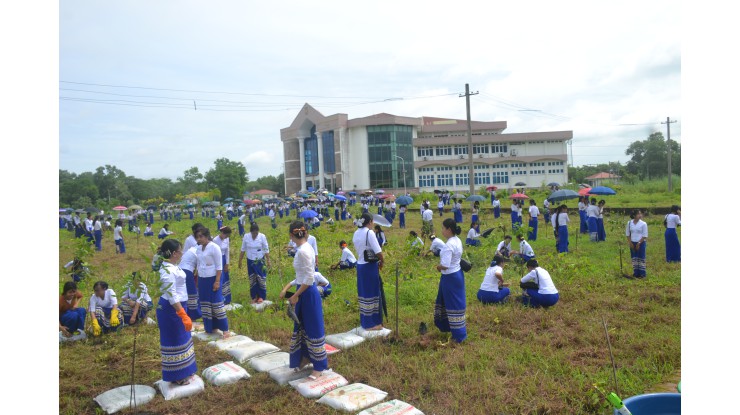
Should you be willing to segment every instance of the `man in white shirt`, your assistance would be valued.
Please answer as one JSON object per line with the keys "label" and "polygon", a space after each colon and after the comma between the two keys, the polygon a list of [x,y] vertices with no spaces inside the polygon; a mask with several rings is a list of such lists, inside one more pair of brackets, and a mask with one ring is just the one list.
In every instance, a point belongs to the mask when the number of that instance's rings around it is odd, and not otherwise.
{"label": "man in white shirt", "polygon": [[528,239],[533,241],[537,239],[538,223],[538,217],[540,213],[535,200],[530,199],[529,216],[530,216],[528,226],[532,229],[528,233]]}
{"label": "man in white shirt", "polygon": [[434,233],[433,218],[433,213],[428,205],[424,205],[424,211],[422,215],[422,236],[421,234],[422,239]]}

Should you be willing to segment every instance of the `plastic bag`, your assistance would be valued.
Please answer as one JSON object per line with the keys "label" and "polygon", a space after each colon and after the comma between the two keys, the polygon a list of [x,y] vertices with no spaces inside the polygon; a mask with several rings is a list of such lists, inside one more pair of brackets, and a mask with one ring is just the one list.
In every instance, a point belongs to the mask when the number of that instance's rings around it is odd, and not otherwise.
{"label": "plastic bag", "polygon": [[246,370],[242,367],[237,365],[232,361],[228,361],[210,367],[203,370],[202,375],[209,383],[216,386],[220,386],[235,383],[241,379],[250,378],[250,376]]}
{"label": "plastic bag", "polygon": [[374,405],[384,400],[388,393],[362,383],[355,383],[337,388],[327,393],[316,402],[325,404],[335,409],[355,413],[360,410]]}

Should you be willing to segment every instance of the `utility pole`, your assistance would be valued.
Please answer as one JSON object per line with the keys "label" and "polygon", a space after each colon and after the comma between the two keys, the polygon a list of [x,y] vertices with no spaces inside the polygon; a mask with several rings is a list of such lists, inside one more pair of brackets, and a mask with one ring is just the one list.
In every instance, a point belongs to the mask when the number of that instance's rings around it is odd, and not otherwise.
{"label": "utility pole", "polygon": [[468,149],[469,171],[469,178],[470,194],[473,195],[474,193],[474,172],[473,161],[472,138],[471,126],[470,103],[470,95],[475,95],[479,93],[477,91],[471,94],[469,91],[469,84],[465,83],[465,94],[458,97],[466,96],[467,126]]}
{"label": "utility pole", "polygon": [[666,122],[660,124],[666,124],[667,128],[667,156],[668,178],[668,191],[672,193],[672,172],[671,151],[670,128],[670,123],[676,123],[676,120],[672,121],[670,119],[668,116]]}

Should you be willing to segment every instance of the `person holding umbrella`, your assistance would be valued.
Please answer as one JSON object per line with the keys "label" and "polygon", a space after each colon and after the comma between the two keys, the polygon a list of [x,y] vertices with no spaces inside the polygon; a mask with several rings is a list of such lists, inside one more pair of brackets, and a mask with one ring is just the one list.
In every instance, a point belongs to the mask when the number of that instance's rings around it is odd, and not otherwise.
{"label": "person holding umbrella", "polygon": [[247,269],[250,285],[250,295],[252,304],[262,303],[266,298],[266,269],[265,264],[270,267],[269,246],[266,236],[260,232],[257,223],[252,223],[250,227],[250,232],[243,237],[240,254],[238,262],[238,269],[242,268],[243,259],[246,253],[247,259]]}
{"label": "person holding umbrella", "polygon": [[642,219],[642,214],[641,210],[637,209],[631,212],[630,216],[631,220],[627,222],[626,234],[630,248],[633,268],[633,277],[638,278],[646,278],[646,242],[648,235],[648,228],[646,223]]}
{"label": "person holding umbrella", "polygon": [[460,262],[463,252],[462,243],[457,235],[462,232],[459,226],[452,218],[448,218],[443,221],[442,228],[443,235],[447,240],[440,253],[440,263],[434,268],[441,273],[434,313],[434,323],[441,332],[451,332],[452,338],[458,343],[463,342],[467,337],[465,317],[466,306],[464,274],[460,266]]}
{"label": "person holding umbrella", "polygon": [[681,262],[681,252],[680,245],[676,231],[677,227],[681,225],[681,217],[680,219],[681,210],[678,205],[673,205],[669,214],[667,214],[664,220],[664,224],[666,228],[664,235],[665,240],[666,262]]}
{"label": "person holding umbrella", "polygon": [[512,229],[518,229],[519,219],[518,217],[520,213],[518,200],[514,199],[513,198],[512,203],[510,209],[511,211],[510,216],[511,214],[511,219]]}
{"label": "person holding umbrella", "polygon": [[357,255],[357,288],[361,327],[367,330],[379,330],[383,328],[383,317],[381,311],[381,282],[379,272],[383,268],[384,260],[382,250],[372,230],[374,224],[373,216],[368,213],[363,213],[361,217],[361,226],[354,232],[353,242]]}

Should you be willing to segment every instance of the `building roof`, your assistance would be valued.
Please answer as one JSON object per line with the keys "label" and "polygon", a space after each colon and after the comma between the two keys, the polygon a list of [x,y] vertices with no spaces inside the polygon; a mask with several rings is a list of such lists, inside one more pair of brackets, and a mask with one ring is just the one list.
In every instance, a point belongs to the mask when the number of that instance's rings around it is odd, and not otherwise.
{"label": "building roof", "polygon": [[245,192],[245,194],[258,195],[275,195],[279,193],[266,189],[261,189],[251,192]]}
{"label": "building roof", "polygon": [[620,176],[606,172],[601,172],[587,177],[584,179],[591,179],[589,180],[598,179],[604,179],[619,178]]}

